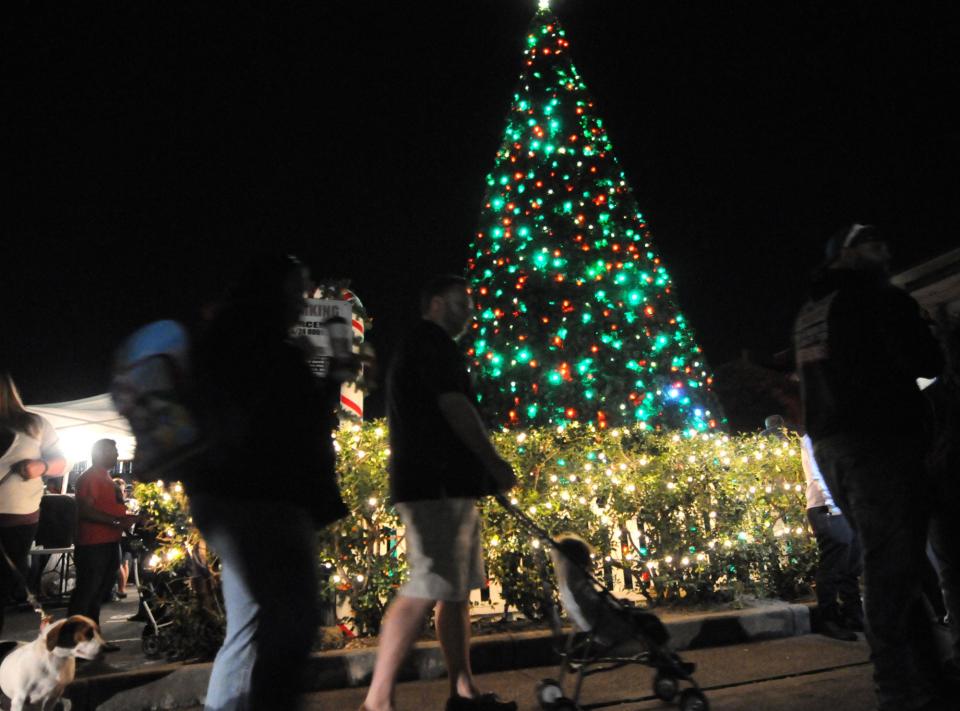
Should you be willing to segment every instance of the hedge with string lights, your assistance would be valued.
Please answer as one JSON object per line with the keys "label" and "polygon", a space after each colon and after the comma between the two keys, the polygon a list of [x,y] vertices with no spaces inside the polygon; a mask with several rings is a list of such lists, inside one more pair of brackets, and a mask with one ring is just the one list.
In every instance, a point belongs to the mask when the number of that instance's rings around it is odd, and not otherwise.
{"label": "hedge with string lights", "polygon": [[[162,625],[158,634],[148,623],[144,631],[144,651],[150,648],[152,656],[164,656],[170,659],[189,659],[200,660],[212,658],[222,643],[225,629],[225,616],[219,579],[214,573],[218,566],[215,554],[208,550],[190,516],[187,498],[181,484],[158,482],[136,484],[133,493],[140,515],[140,521],[134,531],[134,548],[140,556],[143,573],[140,583],[153,591],[146,597],[154,616]],[[134,571],[130,570],[130,579],[134,580]]]}
{"label": "hedge with string lights", "polygon": [[[494,434],[497,447],[518,471],[519,484],[509,495],[514,505],[551,533],[575,532],[595,548],[595,573],[619,595],[627,594],[649,605],[707,603],[734,600],[745,594],[791,599],[808,591],[816,558],[816,545],[807,528],[798,440],[746,435],[701,434],[690,436],[644,432],[639,427],[611,429],[572,424],[562,428],[550,427]],[[337,434],[341,489],[352,515],[319,533],[321,569],[330,599],[347,600],[354,614],[347,622],[358,635],[377,634],[385,607],[405,579],[406,565],[399,519],[386,500],[389,449],[384,421],[346,424]],[[490,579],[499,583],[507,606],[535,619],[543,615],[544,581],[554,579],[542,544],[492,499],[482,501],[484,554]],[[170,550],[196,533],[183,523],[180,494],[164,503],[179,526],[159,526],[166,534],[157,558],[165,562]]]}
{"label": "hedge with string lights", "polygon": [[[497,445],[513,461],[522,483],[511,495],[511,501],[553,534],[572,530],[588,540],[595,549],[595,573],[611,587],[632,590],[652,606],[667,603],[696,603],[730,600],[743,593],[791,599],[808,590],[817,549],[807,529],[798,440],[753,436],[646,434],[635,428],[598,430],[587,425],[498,434]],[[505,583],[504,599],[526,613],[536,615],[542,594],[542,544],[492,501],[484,504],[486,554],[491,575]]]}
{"label": "hedge with string lights", "polygon": [[[595,547],[595,573],[621,594],[627,587],[650,605],[701,603],[731,600],[744,593],[792,599],[809,590],[817,549],[807,527],[798,440],[758,436],[653,434],[636,428],[603,429],[573,424],[562,428],[550,427],[495,434],[496,446],[518,471],[519,485],[509,494],[513,503],[551,533],[576,532]],[[360,633],[377,631],[382,610],[403,580],[406,562],[397,545],[398,518],[384,500],[387,489],[386,427],[382,422],[349,425],[338,434],[342,490],[353,515],[324,533],[322,565],[330,572],[330,585],[341,595],[348,596],[356,617],[354,624]],[[542,544],[492,499],[482,501],[484,554],[490,578],[500,583],[506,604],[535,619],[542,614],[544,574],[551,575]]]}

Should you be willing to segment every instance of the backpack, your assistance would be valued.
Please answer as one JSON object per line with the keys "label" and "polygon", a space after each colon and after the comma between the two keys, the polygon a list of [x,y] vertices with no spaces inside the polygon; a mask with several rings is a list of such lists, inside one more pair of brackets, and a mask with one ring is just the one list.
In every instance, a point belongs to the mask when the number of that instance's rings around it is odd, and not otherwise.
{"label": "backpack", "polygon": [[197,420],[189,405],[189,362],[190,340],[186,329],[177,321],[163,320],[148,324],[135,332],[121,345],[116,354],[111,385],[111,395],[117,411],[127,419],[136,441],[134,461],[134,476],[140,481],[156,481],[162,478],[188,480],[191,468],[205,449],[199,435]]}

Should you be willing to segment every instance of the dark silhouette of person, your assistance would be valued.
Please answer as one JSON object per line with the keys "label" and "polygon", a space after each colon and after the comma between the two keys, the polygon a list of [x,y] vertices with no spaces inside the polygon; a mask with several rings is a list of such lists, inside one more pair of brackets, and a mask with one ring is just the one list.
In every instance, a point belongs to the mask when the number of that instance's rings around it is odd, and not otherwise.
{"label": "dark silhouette of person", "polygon": [[815,457],[833,497],[857,534],[862,549],[866,627],[873,665],[876,690],[881,711],[946,708],[937,693],[941,672],[934,638],[933,619],[921,590],[921,572],[926,560],[927,533],[931,515],[931,480],[924,461],[930,442],[927,407],[915,379],[938,375],[944,363],[936,341],[915,300],[888,282],[889,248],[879,231],[870,225],[855,224],[836,233],[828,242],[826,263],[814,275],[809,299],[801,309],[794,328],[794,344],[804,406],[804,427],[813,441]]}
{"label": "dark silhouette of person", "polygon": [[934,441],[928,460],[934,483],[935,497],[934,516],[931,524],[930,547],[937,571],[942,599],[942,606],[936,610],[944,616],[950,628],[953,657],[947,668],[947,673],[955,687],[960,687],[960,554],[956,549],[960,542],[952,531],[955,526],[955,515],[960,506],[960,317],[942,320],[940,331],[942,343],[947,362],[944,372],[923,391],[933,409],[935,430]]}
{"label": "dark silhouette of person", "polygon": [[340,384],[314,376],[307,363],[307,352],[289,336],[304,307],[309,284],[306,268],[292,256],[267,254],[252,261],[198,337],[194,355],[194,401],[202,435],[207,445],[204,463],[184,482],[197,526],[222,562],[222,584],[227,616],[226,637],[213,666],[206,699],[206,709],[257,711],[296,708],[302,673],[318,624],[315,530],[347,514],[336,483],[332,432],[338,421],[336,415]]}

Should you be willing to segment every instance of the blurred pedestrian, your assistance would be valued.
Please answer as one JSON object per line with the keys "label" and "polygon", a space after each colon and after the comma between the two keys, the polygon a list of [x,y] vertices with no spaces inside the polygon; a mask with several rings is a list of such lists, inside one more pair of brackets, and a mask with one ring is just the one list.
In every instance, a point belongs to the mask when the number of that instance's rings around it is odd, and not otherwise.
{"label": "blurred pedestrian", "polygon": [[296,709],[302,674],[318,625],[315,531],[347,513],[337,488],[332,433],[337,424],[340,383],[316,377],[309,369],[303,348],[289,338],[304,307],[309,281],[304,265],[287,255],[263,255],[252,262],[199,335],[193,356],[196,409],[207,450],[203,467],[185,482],[195,521],[208,544],[221,557],[222,585],[227,615],[226,637],[216,658],[207,691],[206,708],[215,711]]}
{"label": "blurred pedestrian", "polygon": [[505,702],[478,689],[470,665],[469,592],[485,583],[476,498],[513,487],[515,474],[493,447],[478,412],[463,360],[455,342],[471,319],[474,306],[464,278],[442,277],[430,281],[421,292],[421,319],[398,348],[387,375],[387,399],[391,451],[390,474],[391,497],[404,523],[410,578],[388,608],[384,619],[372,681],[363,705],[368,711],[392,711],[398,671],[423,626],[427,614],[436,606],[436,626],[451,688],[446,711],[510,711],[516,709],[516,702]]}
{"label": "blurred pedestrian", "polygon": [[0,633],[4,623],[4,610],[16,585],[16,575],[7,562],[6,557],[13,561],[20,573],[20,580],[24,580],[29,570],[28,553],[35,536],[39,520],[40,501],[43,495],[43,475],[58,476],[63,474],[66,462],[59,448],[59,436],[48,420],[26,410],[10,373],[0,370],[0,545],[6,555],[0,555]]}
{"label": "blurred pedestrian", "polygon": [[809,298],[797,317],[794,333],[796,358],[803,396],[805,427],[813,442],[816,461],[835,500],[857,534],[862,550],[867,638],[870,643],[876,689],[881,711],[946,708],[937,694],[941,671],[933,636],[933,622],[921,591],[921,567],[924,561],[932,501],[931,481],[923,461],[930,443],[927,408],[915,379],[936,376],[944,365],[939,348],[915,301],[888,282],[889,248],[876,227],[855,224],[835,234],[828,243],[826,264],[815,275]]}

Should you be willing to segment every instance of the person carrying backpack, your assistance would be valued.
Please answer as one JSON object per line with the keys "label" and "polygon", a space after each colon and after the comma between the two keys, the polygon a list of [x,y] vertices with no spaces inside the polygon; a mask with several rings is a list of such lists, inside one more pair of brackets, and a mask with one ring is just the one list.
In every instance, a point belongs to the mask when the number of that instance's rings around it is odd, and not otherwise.
{"label": "person carrying backpack", "polygon": [[206,697],[206,709],[294,709],[302,671],[318,624],[315,531],[348,513],[337,488],[332,433],[336,425],[340,383],[315,377],[307,365],[305,351],[288,336],[303,309],[309,279],[304,265],[287,255],[261,256],[249,265],[195,341],[192,365],[192,408],[205,449],[199,464],[185,483],[195,524],[222,561],[222,584],[227,613],[226,638],[216,658]]}

